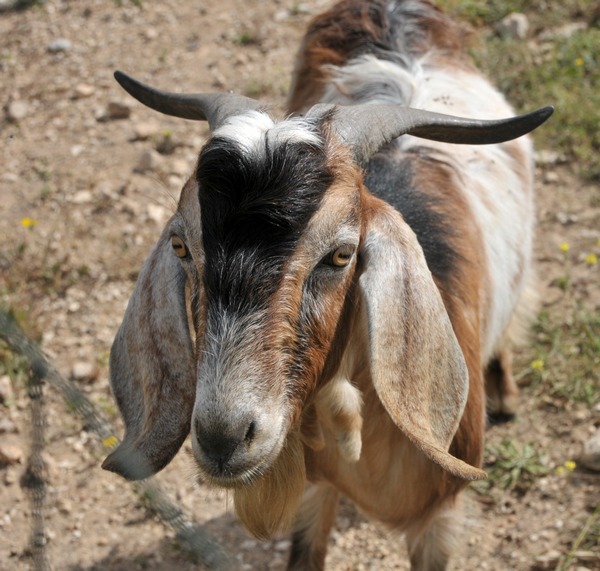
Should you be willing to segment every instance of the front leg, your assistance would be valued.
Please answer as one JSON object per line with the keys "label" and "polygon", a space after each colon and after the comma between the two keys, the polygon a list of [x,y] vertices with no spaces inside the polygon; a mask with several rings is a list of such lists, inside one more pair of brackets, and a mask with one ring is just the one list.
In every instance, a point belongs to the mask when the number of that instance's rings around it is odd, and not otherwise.
{"label": "front leg", "polygon": [[308,483],[303,500],[295,522],[290,555],[288,566],[288,571],[323,571],[329,535],[335,520],[339,498],[339,492],[327,484],[312,484]]}

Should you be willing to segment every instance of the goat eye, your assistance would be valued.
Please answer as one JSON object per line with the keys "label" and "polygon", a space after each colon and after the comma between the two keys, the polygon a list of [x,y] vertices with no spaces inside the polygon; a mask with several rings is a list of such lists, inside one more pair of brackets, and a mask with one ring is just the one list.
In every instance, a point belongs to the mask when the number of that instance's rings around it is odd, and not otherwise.
{"label": "goat eye", "polygon": [[337,249],[331,253],[328,257],[327,261],[330,265],[341,268],[347,266],[350,262],[354,253],[354,247],[346,245]]}
{"label": "goat eye", "polygon": [[176,255],[180,258],[184,258],[188,255],[188,250],[184,242],[177,236],[173,236],[171,239],[171,244],[174,251]]}

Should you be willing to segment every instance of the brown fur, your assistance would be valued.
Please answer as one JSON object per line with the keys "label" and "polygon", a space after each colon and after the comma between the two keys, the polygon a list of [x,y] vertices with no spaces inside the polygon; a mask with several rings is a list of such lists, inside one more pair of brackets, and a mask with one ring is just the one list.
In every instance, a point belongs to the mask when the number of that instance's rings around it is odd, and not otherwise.
{"label": "brown fur", "polygon": [[[326,65],[343,66],[353,57],[372,48],[389,42],[389,26],[386,14],[387,0],[373,0],[369,2],[358,2],[354,0],[347,0],[337,4],[327,12],[316,17],[310,24],[298,54],[294,74],[294,80],[288,100],[288,111],[298,112],[318,102],[328,77]],[[451,59],[453,65],[473,66],[464,55],[464,50],[471,40],[470,30],[448,18],[432,3],[430,10],[420,18],[420,28],[427,31],[427,35],[421,38],[417,38],[409,48],[412,53],[422,53],[436,46],[438,57]]]}
{"label": "brown fur", "polygon": [[484,255],[480,228],[475,223],[467,202],[450,170],[442,164],[424,161],[415,163],[414,182],[422,192],[438,199],[435,203],[441,215],[455,231],[449,239],[458,256],[456,261],[460,284],[458,288],[434,278],[439,289],[454,330],[464,355],[469,375],[469,393],[466,407],[450,452],[473,466],[481,466],[483,455],[483,431],[485,423],[485,400],[481,356],[481,336],[484,304],[481,299],[481,293],[488,291],[487,277],[483,268]]}
{"label": "brown fur", "polygon": [[292,431],[288,436],[283,449],[267,473],[244,487],[237,488],[234,493],[234,503],[237,515],[250,532],[258,538],[267,539],[280,532],[289,530],[301,503],[306,477],[301,439],[298,431]]}

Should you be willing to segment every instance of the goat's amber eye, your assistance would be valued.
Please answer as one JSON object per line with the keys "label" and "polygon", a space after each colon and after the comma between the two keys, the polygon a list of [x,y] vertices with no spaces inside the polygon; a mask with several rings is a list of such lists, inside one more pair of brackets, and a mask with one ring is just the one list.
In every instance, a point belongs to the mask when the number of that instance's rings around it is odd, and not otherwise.
{"label": "goat's amber eye", "polygon": [[176,255],[180,258],[184,258],[187,256],[188,252],[187,248],[184,242],[177,236],[173,236],[171,239],[171,244],[174,251]]}
{"label": "goat's amber eye", "polygon": [[331,255],[331,265],[338,267],[343,267],[347,266],[350,262],[354,253],[354,249],[350,246],[342,246],[334,251]]}

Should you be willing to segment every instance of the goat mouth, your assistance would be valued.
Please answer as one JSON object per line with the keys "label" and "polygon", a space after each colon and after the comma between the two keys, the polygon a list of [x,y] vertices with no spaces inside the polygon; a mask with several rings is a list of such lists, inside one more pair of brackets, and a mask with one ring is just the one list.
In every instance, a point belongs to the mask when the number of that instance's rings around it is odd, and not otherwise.
{"label": "goat mouth", "polygon": [[199,482],[218,488],[233,489],[239,489],[250,485],[262,477],[271,469],[282,449],[284,438],[279,441],[270,451],[266,452],[255,458],[239,459],[232,464],[228,462],[219,466],[207,462],[200,456],[194,454],[194,459],[198,472],[197,478]]}
{"label": "goat mouth", "polygon": [[224,489],[240,489],[250,485],[266,474],[271,466],[270,462],[262,462],[258,465],[244,469],[238,472],[234,472],[226,469],[218,473],[210,472],[203,467],[199,467],[200,471],[198,475],[198,481],[203,484],[206,484],[212,487]]}

